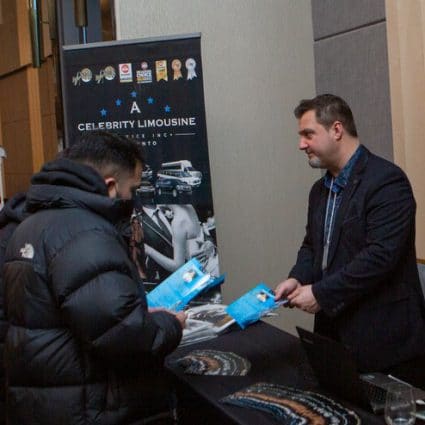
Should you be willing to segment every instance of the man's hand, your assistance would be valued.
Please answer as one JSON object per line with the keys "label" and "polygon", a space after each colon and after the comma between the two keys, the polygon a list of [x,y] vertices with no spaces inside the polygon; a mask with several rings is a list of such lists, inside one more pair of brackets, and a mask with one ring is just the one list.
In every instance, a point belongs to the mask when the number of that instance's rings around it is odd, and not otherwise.
{"label": "man's hand", "polygon": [[149,313],[161,312],[165,312],[174,316],[179,322],[183,330],[185,327],[186,322],[187,318],[187,314],[185,312],[181,311],[177,312],[161,307],[151,307],[147,309]]}
{"label": "man's hand", "polygon": [[295,307],[299,308],[304,311],[313,314],[318,312],[321,308],[313,294],[312,289],[312,285],[307,285],[303,286],[300,286],[288,295],[288,299],[291,305]]}
{"label": "man's hand", "polygon": [[182,328],[183,330],[185,327],[187,316],[187,314],[182,311],[178,311],[180,312],[174,313],[176,319],[179,321]]}
{"label": "man's hand", "polygon": [[149,313],[162,312],[166,312],[170,314],[175,314],[175,312],[173,312],[170,310],[163,307],[148,307],[148,311]]}
{"label": "man's hand", "polygon": [[300,282],[294,278],[290,278],[286,280],[277,285],[275,289],[275,300],[278,301],[287,298],[289,294],[293,293],[297,288],[301,286]]}

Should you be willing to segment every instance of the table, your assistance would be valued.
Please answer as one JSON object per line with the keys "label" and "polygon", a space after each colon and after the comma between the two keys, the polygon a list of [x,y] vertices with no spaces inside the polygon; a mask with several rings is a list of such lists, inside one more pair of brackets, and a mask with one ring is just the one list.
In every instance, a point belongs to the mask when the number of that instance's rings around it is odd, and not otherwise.
{"label": "table", "polygon": [[[223,397],[238,390],[258,382],[267,382],[285,385],[303,389],[311,389],[329,396],[329,393],[318,388],[312,371],[308,364],[299,339],[271,325],[259,322],[244,330],[236,330],[214,339],[185,347],[179,349],[167,358],[167,367],[175,379],[178,394],[184,394],[181,401],[185,417],[184,424],[238,424],[243,425],[254,424],[275,425],[282,422],[276,421],[271,415],[252,409],[244,408],[223,404],[219,400]],[[231,351],[248,359],[252,365],[250,372],[247,376],[200,376],[183,374],[182,369],[172,362],[197,348]],[[356,411],[362,420],[362,424],[384,424],[383,416],[377,416],[340,399],[332,395],[332,397],[348,408]]]}

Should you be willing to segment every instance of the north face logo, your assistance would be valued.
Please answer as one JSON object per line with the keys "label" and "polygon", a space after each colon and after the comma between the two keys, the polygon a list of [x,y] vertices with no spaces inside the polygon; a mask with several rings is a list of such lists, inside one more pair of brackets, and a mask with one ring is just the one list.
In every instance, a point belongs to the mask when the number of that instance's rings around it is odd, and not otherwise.
{"label": "north face logo", "polygon": [[34,248],[31,244],[27,243],[26,243],[24,247],[20,249],[21,256],[24,258],[31,259],[34,257]]}

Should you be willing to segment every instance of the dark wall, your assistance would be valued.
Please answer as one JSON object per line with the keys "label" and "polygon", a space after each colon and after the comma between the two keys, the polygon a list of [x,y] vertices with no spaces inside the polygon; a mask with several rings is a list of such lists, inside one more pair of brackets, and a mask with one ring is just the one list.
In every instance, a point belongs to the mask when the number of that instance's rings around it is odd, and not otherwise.
{"label": "dark wall", "polygon": [[316,93],[333,93],[341,96],[349,103],[353,110],[361,142],[374,152],[388,159],[393,160],[391,115],[385,12],[385,0],[312,0],[312,12],[314,43]]}

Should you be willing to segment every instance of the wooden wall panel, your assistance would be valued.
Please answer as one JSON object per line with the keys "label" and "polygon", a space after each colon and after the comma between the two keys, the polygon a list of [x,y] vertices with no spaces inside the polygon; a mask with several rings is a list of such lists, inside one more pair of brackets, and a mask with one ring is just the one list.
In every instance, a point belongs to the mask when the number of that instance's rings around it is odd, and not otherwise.
{"label": "wooden wall panel", "polygon": [[31,173],[32,169],[32,156],[30,148],[25,148],[26,143],[24,142],[30,140],[30,131],[29,120],[25,120],[8,123],[3,123],[2,127],[3,135],[5,143],[4,144],[7,154],[7,158],[5,166],[5,171],[7,175]]}
{"label": "wooden wall panel", "polygon": [[26,69],[27,73],[28,97],[29,111],[30,131],[33,165],[33,170],[39,170],[44,161],[43,136],[41,113],[41,95],[40,76],[41,70],[35,68],[29,67]]}
{"label": "wooden wall panel", "polygon": [[27,187],[32,170],[32,162],[31,141],[29,121],[28,91],[27,80],[27,68],[23,68],[18,71],[12,73],[0,79],[0,91],[2,95],[0,98],[0,111],[2,123],[2,133],[3,145],[7,154],[7,158],[4,163],[6,196],[10,196],[18,190],[23,190]]}
{"label": "wooden wall panel", "polygon": [[52,57],[49,57],[39,70],[40,97],[41,109],[40,111],[42,116],[54,114],[55,112],[55,88],[54,84],[56,80],[54,73],[54,66]]}
{"label": "wooden wall panel", "polygon": [[[29,1],[15,0],[15,4],[17,9],[17,18],[18,22],[17,26],[18,30],[19,47],[19,51],[20,59],[21,66],[25,66],[32,63],[32,53],[31,40],[30,29],[29,6]],[[9,2],[11,6],[13,4],[13,0]]]}
{"label": "wooden wall panel", "polygon": [[6,123],[28,119],[29,110],[28,109],[28,104],[26,100],[28,96],[28,91],[26,79],[26,72],[24,68],[0,79],[0,91],[1,95],[0,100],[1,117],[3,122]]}
{"label": "wooden wall panel", "polygon": [[1,129],[4,147],[7,153],[5,164],[6,195],[10,196],[17,190],[22,190],[27,187],[30,177],[34,172],[38,171],[43,163],[54,158],[57,152],[57,141],[56,118],[54,104],[54,93],[53,62],[50,57],[40,69],[29,66],[14,72],[0,79],[0,111],[2,123]]}
{"label": "wooden wall panel", "polygon": [[2,53],[0,55],[0,75],[8,73],[20,67],[19,40],[17,29],[18,22],[17,13],[17,9],[14,4],[9,7],[4,7],[4,0],[0,0],[2,3],[2,23],[0,26],[0,37],[2,49]]}
{"label": "wooden wall panel", "polygon": [[5,161],[5,166],[6,196],[10,196],[19,191],[23,191],[27,189],[29,184],[30,178],[33,173],[32,164],[32,157],[31,146],[28,142],[30,139],[30,131],[29,120],[19,121],[6,124],[3,122],[2,131],[5,143],[4,144],[7,154],[7,158]]}
{"label": "wooden wall panel", "polygon": [[[7,189],[5,186],[5,182],[4,165],[4,161],[2,166],[0,178],[2,179],[3,187],[3,196],[5,196]],[[1,109],[0,112],[0,146],[3,146],[3,141],[2,126],[1,113]],[[1,22],[1,13],[2,15],[1,4],[0,6],[0,24]]]}
{"label": "wooden wall panel", "polygon": [[[32,63],[32,53],[29,10],[29,2],[25,0],[0,0],[1,11],[0,32],[0,40],[2,52],[0,56],[0,77],[13,72]],[[41,0],[41,13],[43,48],[43,57],[48,59],[52,54],[52,48],[49,31],[48,13],[47,0]]]}
{"label": "wooden wall panel", "polygon": [[417,229],[416,236],[417,256],[425,260],[425,169],[424,165],[425,155],[425,148],[423,132],[423,126],[425,106],[425,0],[411,0],[407,1],[387,0],[386,4],[390,81],[393,133],[394,159],[407,173],[412,184],[417,204]]}
{"label": "wooden wall panel", "polygon": [[55,88],[56,77],[54,71],[54,63],[52,57],[48,57],[40,70],[39,76],[40,88],[40,93],[41,123],[43,135],[42,143],[43,155],[43,162],[50,161],[56,157],[58,150],[58,142],[57,127],[55,105],[55,97],[56,93]]}
{"label": "wooden wall panel", "polygon": [[[41,3],[42,8],[41,12],[42,14],[42,18],[43,50],[43,54],[45,58],[47,58],[52,55],[52,46],[50,38],[49,18],[48,9],[48,4],[49,0],[42,0]],[[55,0],[51,0],[49,1],[53,1]]]}
{"label": "wooden wall panel", "polygon": [[58,145],[57,138],[55,107],[56,82],[49,32],[47,1],[42,0],[42,27],[43,33],[44,59],[41,68],[32,68],[32,50],[30,33],[29,2],[24,0],[1,0],[3,4],[7,1],[7,7],[2,8],[3,23],[0,27],[0,40],[2,47],[2,55],[0,55],[0,115],[1,123],[0,130],[2,143],[7,153],[4,170],[5,176],[6,196],[10,197],[17,191],[26,190],[32,174],[40,169],[43,163],[55,157]]}
{"label": "wooden wall panel", "polygon": [[[58,147],[57,128],[56,117],[55,113],[50,115],[46,115],[42,117],[43,139],[44,162],[53,160],[56,156],[58,152]],[[34,171],[38,171],[36,168]]]}

